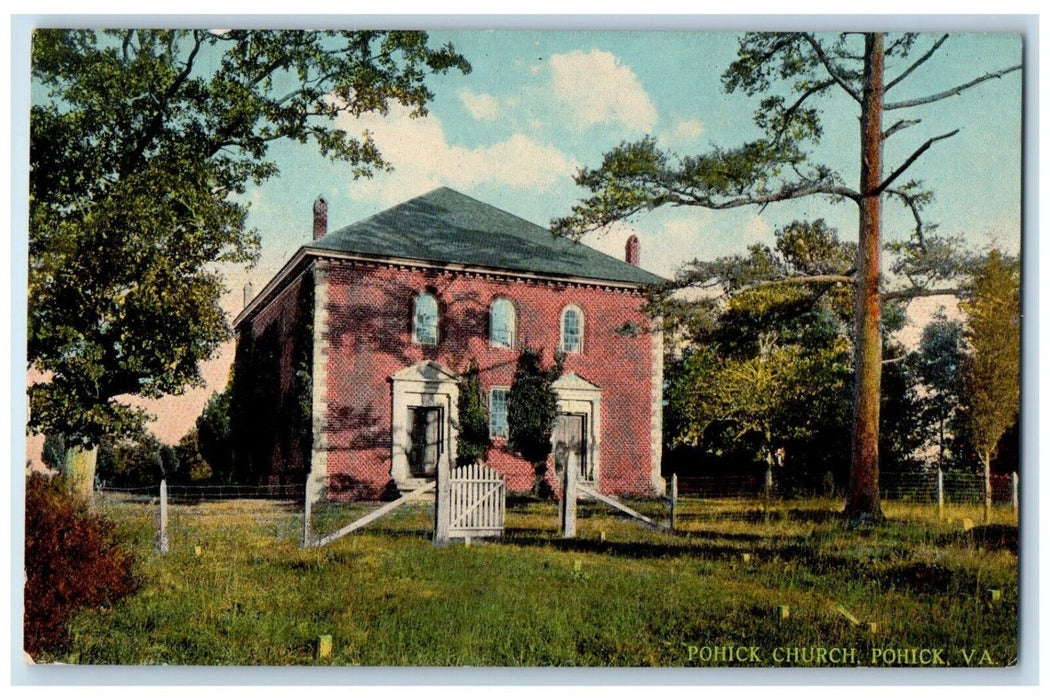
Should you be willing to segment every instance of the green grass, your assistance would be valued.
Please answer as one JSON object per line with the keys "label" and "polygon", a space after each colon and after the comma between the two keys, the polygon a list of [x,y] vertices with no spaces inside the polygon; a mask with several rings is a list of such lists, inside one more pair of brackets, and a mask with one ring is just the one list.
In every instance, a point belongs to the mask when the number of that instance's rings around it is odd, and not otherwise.
{"label": "green grass", "polygon": [[[980,523],[980,510],[953,509],[943,521],[928,507],[886,504],[887,524],[865,531],[846,531],[834,515],[839,506],[829,501],[779,502],[766,516],[759,501],[682,501],[679,533],[654,532],[595,505],[581,506],[577,540],[559,539],[557,505],[533,502],[509,509],[504,541],[437,548],[430,543],[431,506],[410,505],[322,549],[303,550],[297,545],[301,525],[293,505],[248,501],[173,506],[171,518],[171,551],[165,557],[153,552],[153,508],[138,503],[106,506],[137,555],[140,592],[109,609],[83,612],[72,621],[73,649],[53,660],[87,664],[108,664],[626,666],[714,665],[699,661],[698,649],[721,645],[758,646],[766,666],[775,647],[853,647],[858,665],[868,663],[874,648],[943,648],[947,664],[962,665],[961,649],[986,650],[997,666],[1015,662],[1017,628],[1017,556],[978,530],[963,533],[962,517]],[[319,520],[334,528],[351,516],[328,507]],[[319,636],[333,635],[332,657],[317,659]],[[660,504],[636,503],[651,516],[667,517]],[[836,606],[878,629],[850,624]],[[995,512],[998,522],[1015,524],[1009,509]],[[789,605],[790,616],[781,622],[776,615],[780,606]]]}

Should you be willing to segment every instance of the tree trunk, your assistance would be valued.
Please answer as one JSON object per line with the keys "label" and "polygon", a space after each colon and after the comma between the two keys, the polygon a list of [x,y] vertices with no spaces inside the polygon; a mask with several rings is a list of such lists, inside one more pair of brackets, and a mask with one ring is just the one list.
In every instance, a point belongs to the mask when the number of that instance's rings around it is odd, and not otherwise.
{"label": "tree trunk", "polygon": [[880,326],[881,316],[879,289],[881,234],[881,195],[878,191],[882,174],[883,35],[867,34],[865,40],[864,83],[861,111],[861,193],[855,318],[855,394],[850,484],[845,513],[851,525],[861,525],[881,521],[883,517],[879,500],[879,460],[878,451],[882,346]]}
{"label": "tree trunk", "polygon": [[65,451],[62,469],[62,474],[70,491],[82,496],[88,500],[93,496],[96,463],[99,448],[95,447],[88,449],[71,444]]}

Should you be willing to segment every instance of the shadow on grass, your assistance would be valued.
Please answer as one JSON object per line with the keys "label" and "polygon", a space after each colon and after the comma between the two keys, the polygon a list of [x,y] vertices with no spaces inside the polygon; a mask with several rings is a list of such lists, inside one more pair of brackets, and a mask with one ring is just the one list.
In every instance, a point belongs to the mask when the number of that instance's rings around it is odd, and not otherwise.
{"label": "shadow on grass", "polygon": [[[550,547],[560,551],[595,554],[637,559],[686,557],[726,561],[736,559],[745,567],[758,571],[762,566],[777,562],[792,563],[819,576],[833,575],[845,578],[869,581],[883,588],[920,593],[972,592],[978,584],[973,574],[941,565],[917,562],[894,564],[895,556],[882,558],[854,557],[818,551],[815,546],[792,538],[762,538],[767,544],[750,541],[750,546],[716,543],[711,539],[724,539],[723,533],[683,533],[678,535],[679,542],[614,542],[589,539],[561,539],[554,536],[539,536],[533,531],[507,530],[503,542],[520,546]],[[742,556],[746,552],[750,559],[744,563]]]}
{"label": "shadow on grass", "polygon": [[1018,526],[995,524],[975,527],[967,531],[951,533],[938,538],[936,543],[940,546],[953,545],[966,545],[976,547],[982,547],[993,550],[1004,549],[1016,554],[1018,550]]}
{"label": "shadow on grass", "polygon": [[[811,509],[790,509],[786,511],[773,506],[768,511],[760,508],[755,508],[734,513],[727,513],[719,515],[718,520],[759,524],[789,522],[820,524],[844,520],[841,512],[836,510],[815,508]],[[684,514],[678,517],[683,521],[692,520],[704,520],[704,515]]]}

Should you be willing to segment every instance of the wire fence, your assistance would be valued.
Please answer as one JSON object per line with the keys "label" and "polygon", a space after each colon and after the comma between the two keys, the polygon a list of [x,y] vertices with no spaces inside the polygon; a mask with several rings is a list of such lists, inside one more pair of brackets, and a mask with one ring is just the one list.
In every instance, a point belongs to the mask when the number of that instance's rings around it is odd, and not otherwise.
{"label": "wire fence", "polygon": [[[923,473],[883,474],[880,480],[880,497],[885,500],[936,504],[942,501],[947,504],[983,504],[985,496],[984,476],[980,474],[961,472],[941,472],[933,470]],[[749,475],[715,475],[711,476],[678,476],[678,495],[705,499],[730,498],[766,498],[766,481],[764,477]],[[1014,504],[1017,497],[1018,477],[1014,474],[991,474],[991,495],[993,504]],[[774,478],[769,495],[775,499],[794,498],[808,496],[838,497],[844,494],[831,487],[820,493],[801,493],[783,486]]]}
{"label": "wire fence", "polygon": [[[363,519],[370,528],[396,529],[428,536],[434,524],[433,491],[410,498],[412,508],[403,508],[374,526],[370,516],[392,505],[392,499],[323,499],[314,502],[309,517],[310,528],[304,531],[305,484],[265,485],[162,485],[137,487],[104,487],[96,490],[95,506],[133,537],[153,540],[161,552],[177,549],[196,553],[215,548],[230,548],[234,542],[243,542],[246,530],[255,534],[261,547],[278,540],[296,547],[310,534],[315,539]],[[770,513],[781,519],[800,513],[813,515],[818,509],[829,517],[841,508],[842,495],[802,496],[781,490],[775,480],[769,485],[764,477],[734,475],[677,477],[668,481],[668,496],[625,499],[634,508],[669,529],[692,530],[719,523],[756,524],[769,522]],[[985,488],[983,475],[934,471],[926,474],[888,475],[881,480],[880,491],[884,511],[929,521],[967,519],[977,522],[982,518]],[[1016,525],[1019,481],[1016,473],[991,477],[992,519],[997,522]],[[507,500],[508,525],[513,527],[515,521],[535,523],[550,509],[552,528],[556,527],[556,505],[536,499],[518,497]],[[582,503],[581,517],[586,518],[607,509]],[[672,482],[677,484],[675,507],[671,507]]]}
{"label": "wire fence", "polygon": [[301,528],[304,485],[169,485],[163,484],[141,487],[105,487],[95,490],[94,506],[132,538],[153,539],[159,551],[166,552],[175,547],[185,550],[191,548],[199,555],[202,550],[226,547],[228,543],[240,540],[247,529],[266,539],[297,540]]}

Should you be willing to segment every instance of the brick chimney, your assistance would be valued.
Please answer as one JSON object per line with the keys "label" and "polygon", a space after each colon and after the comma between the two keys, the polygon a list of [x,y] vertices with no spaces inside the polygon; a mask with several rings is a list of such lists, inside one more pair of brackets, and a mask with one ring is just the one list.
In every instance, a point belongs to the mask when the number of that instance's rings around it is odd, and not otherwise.
{"label": "brick chimney", "polygon": [[320,195],[315,201],[313,207],[313,240],[317,240],[323,237],[327,234],[327,215],[328,205],[325,199]]}
{"label": "brick chimney", "polygon": [[635,235],[631,235],[626,243],[626,262],[637,267],[639,265],[640,255],[640,245],[638,237]]}
{"label": "brick chimney", "polygon": [[250,280],[245,283],[243,290],[243,306],[246,308],[254,296],[253,291],[253,287]]}

